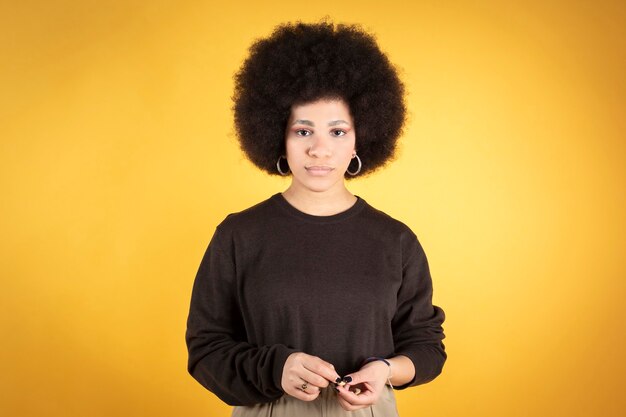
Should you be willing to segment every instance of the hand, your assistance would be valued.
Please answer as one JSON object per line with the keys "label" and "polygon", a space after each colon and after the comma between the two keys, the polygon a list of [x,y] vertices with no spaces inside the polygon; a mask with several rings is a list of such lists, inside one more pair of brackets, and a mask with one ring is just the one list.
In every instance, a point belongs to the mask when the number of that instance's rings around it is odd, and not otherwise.
{"label": "hand", "polygon": [[[284,392],[298,399],[305,401],[311,401],[316,399],[319,395],[320,389],[328,386],[330,381],[335,381],[340,377],[335,370],[333,365],[315,356],[309,355],[302,352],[297,352],[291,354],[287,359],[284,366],[282,375],[281,386]],[[304,385],[306,389],[301,389]]]}
{"label": "hand", "polygon": [[[389,366],[381,361],[373,361],[364,365],[359,371],[348,376],[353,380],[344,386],[338,386],[338,400],[343,409],[348,411],[352,411],[373,405],[379,398],[381,393],[384,388],[389,376]],[[358,395],[353,392],[353,388],[358,388],[362,391]]]}

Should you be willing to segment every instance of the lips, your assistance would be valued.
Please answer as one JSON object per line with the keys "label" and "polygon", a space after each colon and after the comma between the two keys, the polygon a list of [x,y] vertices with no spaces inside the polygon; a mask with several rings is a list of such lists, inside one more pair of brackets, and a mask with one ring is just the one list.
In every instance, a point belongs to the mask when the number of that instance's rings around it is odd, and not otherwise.
{"label": "lips", "polygon": [[310,167],[305,167],[307,170],[312,171],[331,171],[333,168],[326,166],[308,166]]}
{"label": "lips", "polygon": [[325,175],[334,170],[334,168],[326,166],[309,166],[304,168],[306,169],[306,170],[309,174],[314,175],[320,176]]}

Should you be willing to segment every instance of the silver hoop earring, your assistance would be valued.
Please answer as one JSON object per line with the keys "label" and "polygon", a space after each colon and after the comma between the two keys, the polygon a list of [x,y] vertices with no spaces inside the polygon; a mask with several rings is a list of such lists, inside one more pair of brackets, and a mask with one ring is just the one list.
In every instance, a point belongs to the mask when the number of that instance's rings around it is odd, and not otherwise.
{"label": "silver hoop earring", "polygon": [[355,152],[353,159],[356,158],[358,163],[358,167],[356,171],[352,172],[348,169],[346,171],[349,175],[354,176],[355,176],[360,173],[362,167],[362,163],[358,155]]}
{"label": "silver hoop earring", "polygon": [[280,156],[276,164],[277,171],[283,176],[287,176],[290,172],[289,168],[286,172],[285,172],[281,170],[280,163],[283,158],[286,160],[286,158],[282,156]]}

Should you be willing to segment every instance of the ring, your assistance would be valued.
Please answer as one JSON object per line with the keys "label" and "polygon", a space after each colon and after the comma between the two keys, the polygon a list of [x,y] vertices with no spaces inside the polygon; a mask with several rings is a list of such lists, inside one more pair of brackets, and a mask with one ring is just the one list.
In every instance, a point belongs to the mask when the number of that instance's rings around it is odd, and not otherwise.
{"label": "ring", "polygon": [[300,387],[302,391],[305,391],[308,387],[308,383],[306,382],[302,384],[301,387]]}

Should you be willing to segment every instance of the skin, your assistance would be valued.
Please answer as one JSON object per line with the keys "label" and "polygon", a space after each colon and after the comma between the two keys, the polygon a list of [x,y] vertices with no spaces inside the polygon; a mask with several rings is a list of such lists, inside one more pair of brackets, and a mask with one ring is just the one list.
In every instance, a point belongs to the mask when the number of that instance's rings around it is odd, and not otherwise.
{"label": "skin", "polygon": [[312,215],[331,215],[346,210],[356,202],[356,197],[345,187],[344,174],[351,160],[356,153],[355,146],[355,130],[348,106],[342,100],[320,100],[292,107],[291,115],[288,121],[285,137],[286,158],[292,174],[292,183],[283,195],[289,203],[299,210]]}
{"label": "skin", "polygon": [[[349,375],[352,379],[352,382],[342,387],[337,387],[338,391],[338,400],[340,404],[345,410],[352,411],[370,406],[376,403],[380,396],[387,382],[388,378],[393,386],[400,386],[412,381],[415,375],[415,369],[412,361],[407,356],[400,355],[386,359],[392,366],[387,366],[383,361],[374,361],[365,365],[358,371]],[[353,391],[355,386],[362,390],[358,396]]]}
{"label": "skin", "polygon": [[[345,186],[344,174],[356,152],[356,131],[348,105],[344,101],[335,99],[323,99],[313,102],[292,106],[291,115],[288,121],[285,136],[286,158],[292,173],[292,182],[283,195],[290,204],[304,213],[321,216],[333,215],[349,209],[356,202],[356,198]],[[377,401],[389,377],[393,385],[402,385],[411,381],[415,374],[414,365],[408,357],[400,355],[389,359],[391,368],[381,361],[370,362],[351,375],[353,382],[343,387],[338,387],[338,401],[343,408],[350,411],[371,406]],[[281,383],[283,389],[287,394],[304,401],[312,401],[318,397],[321,389],[340,378],[333,365],[318,357],[301,352],[290,354],[285,363]],[[357,396],[352,390],[355,386],[363,391]],[[305,381],[308,385],[306,390],[300,389]]]}

